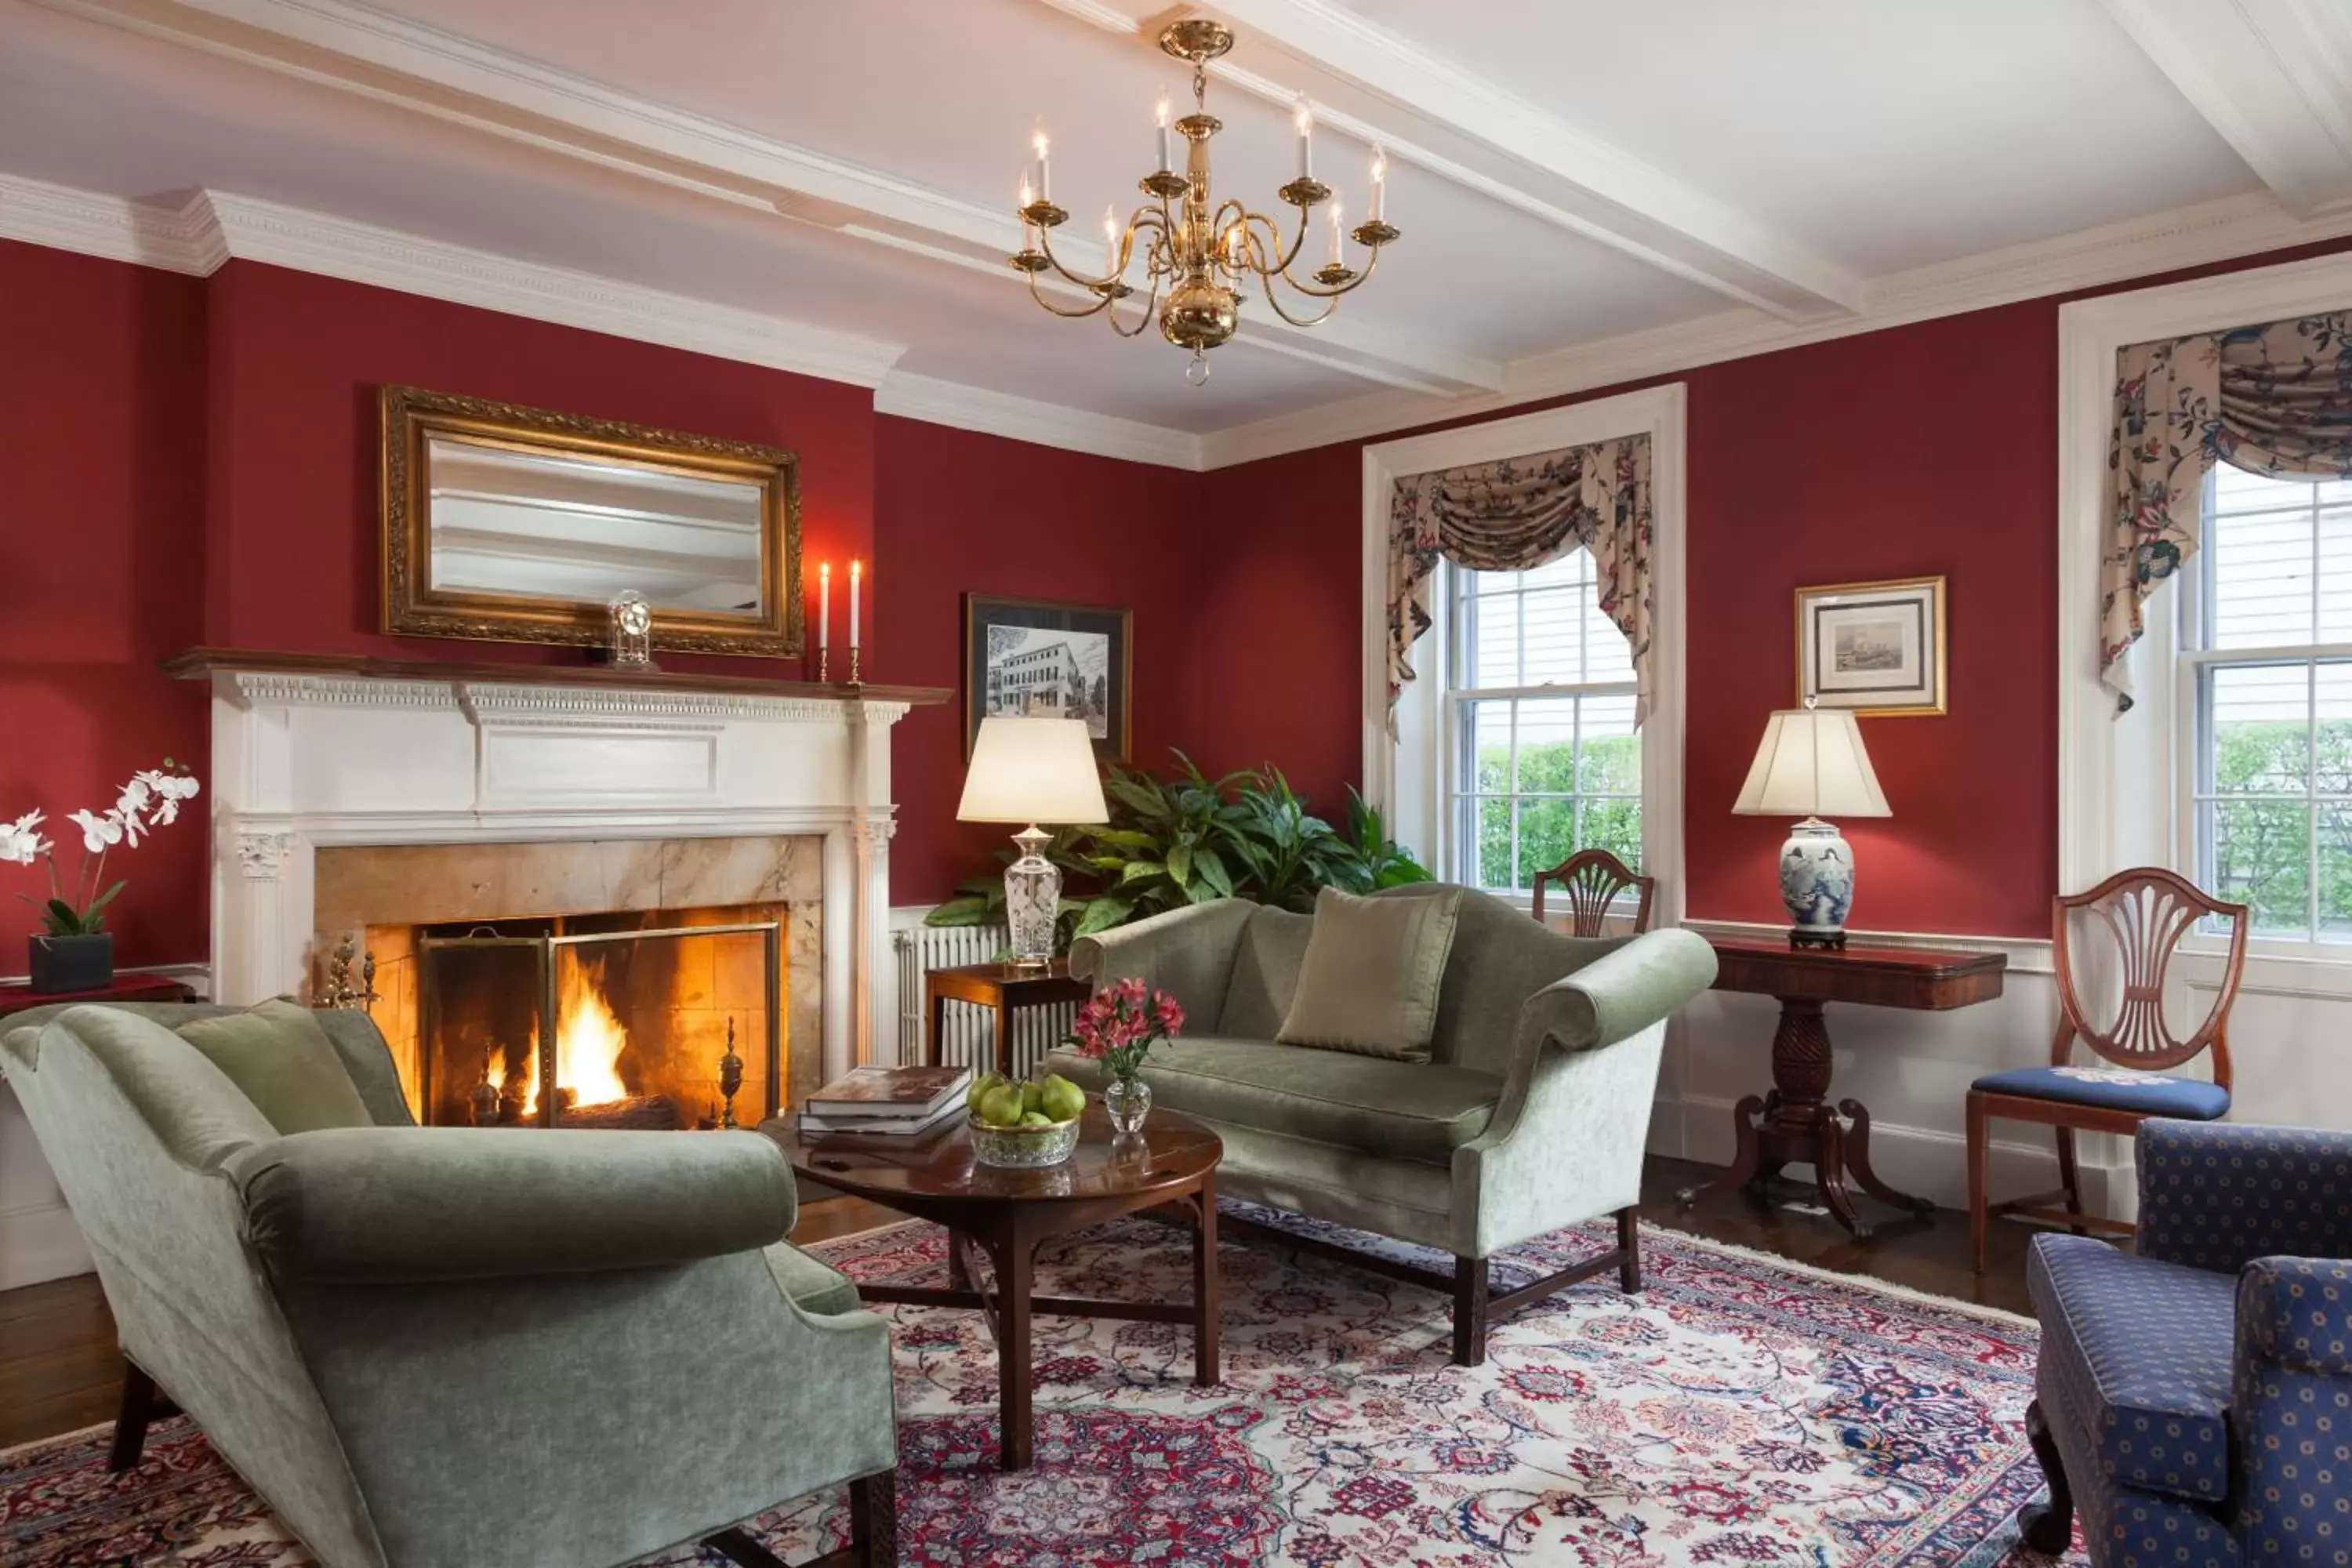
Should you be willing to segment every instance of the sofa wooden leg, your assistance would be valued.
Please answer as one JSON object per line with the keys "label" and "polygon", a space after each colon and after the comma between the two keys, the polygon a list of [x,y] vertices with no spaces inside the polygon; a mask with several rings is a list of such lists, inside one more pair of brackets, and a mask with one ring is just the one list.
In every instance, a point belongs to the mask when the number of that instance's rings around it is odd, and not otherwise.
{"label": "sofa wooden leg", "polygon": [[886,1471],[851,1482],[852,1555],[858,1568],[896,1568],[898,1561],[898,1529],[894,1472]]}
{"label": "sofa wooden leg", "polygon": [[2051,1558],[2063,1554],[2071,1545],[2074,1525],[2074,1507],[2063,1461],[2038,1399],[2028,1405],[2025,1420],[2029,1441],[2048,1483],[2049,1498],[2047,1503],[2031,1503],[2021,1509],[2018,1518],[2023,1541],[2032,1550]]}
{"label": "sofa wooden leg", "polygon": [[1630,1294],[1641,1292],[1643,1287],[1638,1205],[1630,1205],[1616,1212],[1621,1289]]}
{"label": "sofa wooden leg", "polygon": [[109,1459],[109,1471],[119,1474],[135,1468],[141,1461],[147,1427],[156,1413],[157,1385],[136,1363],[126,1362],[122,1393]]}
{"label": "sofa wooden leg", "polygon": [[1453,1307],[1454,1362],[1460,1366],[1483,1365],[1490,1315],[1489,1273],[1486,1259],[1455,1257]]}

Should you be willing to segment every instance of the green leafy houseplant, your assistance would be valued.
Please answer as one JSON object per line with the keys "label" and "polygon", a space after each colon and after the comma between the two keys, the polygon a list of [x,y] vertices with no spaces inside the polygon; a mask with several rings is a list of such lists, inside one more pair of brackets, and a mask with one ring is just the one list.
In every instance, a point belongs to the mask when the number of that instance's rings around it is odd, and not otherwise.
{"label": "green leafy houseplant", "polygon": [[[1327,885],[1359,893],[1431,879],[1408,850],[1389,837],[1381,815],[1350,788],[1345,832],[1313,814],[1277,768],[1242,770],[1212,780],[1181,751],[1173,752],[1178,765],[1167,779],[1111,764],[1103,782],[1111,821],[1102,827],[1059,827],[1045,852],[1064,870],[1066,884],[1056,944],[1192,903],[1238,897],[1302,912],[1311,910],[1318,889]],[[1003,919],[1002,878],[987,877],[960,883],[958,898],[930,911],[928,924],[972,927]]]}

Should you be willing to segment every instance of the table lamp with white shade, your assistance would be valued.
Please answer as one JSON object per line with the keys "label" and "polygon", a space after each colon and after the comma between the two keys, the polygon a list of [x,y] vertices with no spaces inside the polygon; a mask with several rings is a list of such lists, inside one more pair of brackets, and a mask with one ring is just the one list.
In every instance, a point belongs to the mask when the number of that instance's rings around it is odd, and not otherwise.
{"label": "table lamp with white shade", "polygon": [[1779,864],[1782,897],[1794,922],[1789,935],[1791,945],[1845,946],[1844,924],[1854,895],[1855,868],[1850,847],[1826,816],[1889,816],[1892,813],[1877,781],[1853,713],[1841,710],[1821,710],[1810,700],[1804,709],[1773,711],[1734,809],[1735,814],[1801,816],[1781,849]]}
{"label": "table lamp with white shade", "polygon": [[1044,969],[1052,962],[1062,879],[1060,870],[1042,853],[1053,837],[1037,824],[1098,825],[1108,819],[1089,727],[1081,720],[1044,717],[992,716],[982,719],[973,748],[957,817],[964,822],[1027,824],[1013,838],[1022,852],[1004,874],[1012,965],[1023,969]]}

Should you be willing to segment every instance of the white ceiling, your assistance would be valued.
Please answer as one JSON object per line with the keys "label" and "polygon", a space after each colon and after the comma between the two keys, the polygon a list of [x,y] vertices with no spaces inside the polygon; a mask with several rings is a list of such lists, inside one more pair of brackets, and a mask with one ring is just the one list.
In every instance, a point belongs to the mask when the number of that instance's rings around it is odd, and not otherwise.
{"label": "white ceiling", "polygon": [[499,279],[520,308],[632,331],[710,348],[750,322],[769,363],[788,363],[794,334],[871,358],[881,407],[1192,467],[1470,411],[1578,384],[2352,230],[2352,0],[1970,0],[1966,5],[1813,0],[1794,10],[1741,0],[1225,0],[1242,43],[1211,81],[1217,184],[1265,209],[1291,169],[1287,100],[1303,90],[1318,107],[1318,170],[1361,213],[1371,139],[1391,150],[1390,215],[1405,235],[1323,330],[1268,330],[1258,301],[1205,389],[1187,386],[1178,349],[1044,316],[1001,259],[1017,242],[1013,193],[1034,124],[1055,134],[1055,187],[1078,260],[1097,256],[1104,205],[1129,206],[1151,150],[1151,102],[1185,79],[1149,41],[1168,11],[1143,0],[0,0],[0,233],[79,244],[91,195],[135,204],[116,227],[144,234],[202,191],[192,256],[250,255],[438,293],[436,274]]}

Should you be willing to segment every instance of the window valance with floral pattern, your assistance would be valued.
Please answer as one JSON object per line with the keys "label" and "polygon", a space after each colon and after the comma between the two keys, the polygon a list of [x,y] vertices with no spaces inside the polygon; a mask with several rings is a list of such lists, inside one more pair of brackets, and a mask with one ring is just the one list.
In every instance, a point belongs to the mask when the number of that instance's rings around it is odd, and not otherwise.
{"label": "window valance with floral pattern", "polygon": [[2132,707],[2127,653],[2143,634],[2142,605],[2158,585],[2183,567],[2199,547],[2204,478],[2217,459],[2264,476],[2319,479],[2352,476],[2352,310],[2126,347],[2118,353],[2115,427],[2111,438],[2112,510],[2101,575],[2102,605],[2100,679],[2116,697],[2118,713]]}
{"label": "window valance with floral pattern", "polygon": [[1388,621],[1389,701],[1392,733],[1395,706],[1405,683],[1414,679],[1410,650],[1432,625],[1429,582],[1441,558],[1481,571],[1519,571],[1541,565],[1581,545],[1594,556],[1600,608],[1629,638],[1637,687],[1635,724],[1646,718],[1652,691],[1651,631],[1654,599],[1650,563],[1653,531],[1650,437],[1639,435],[1495,462],[1401,477],[1395,482],[1391,511]]}

